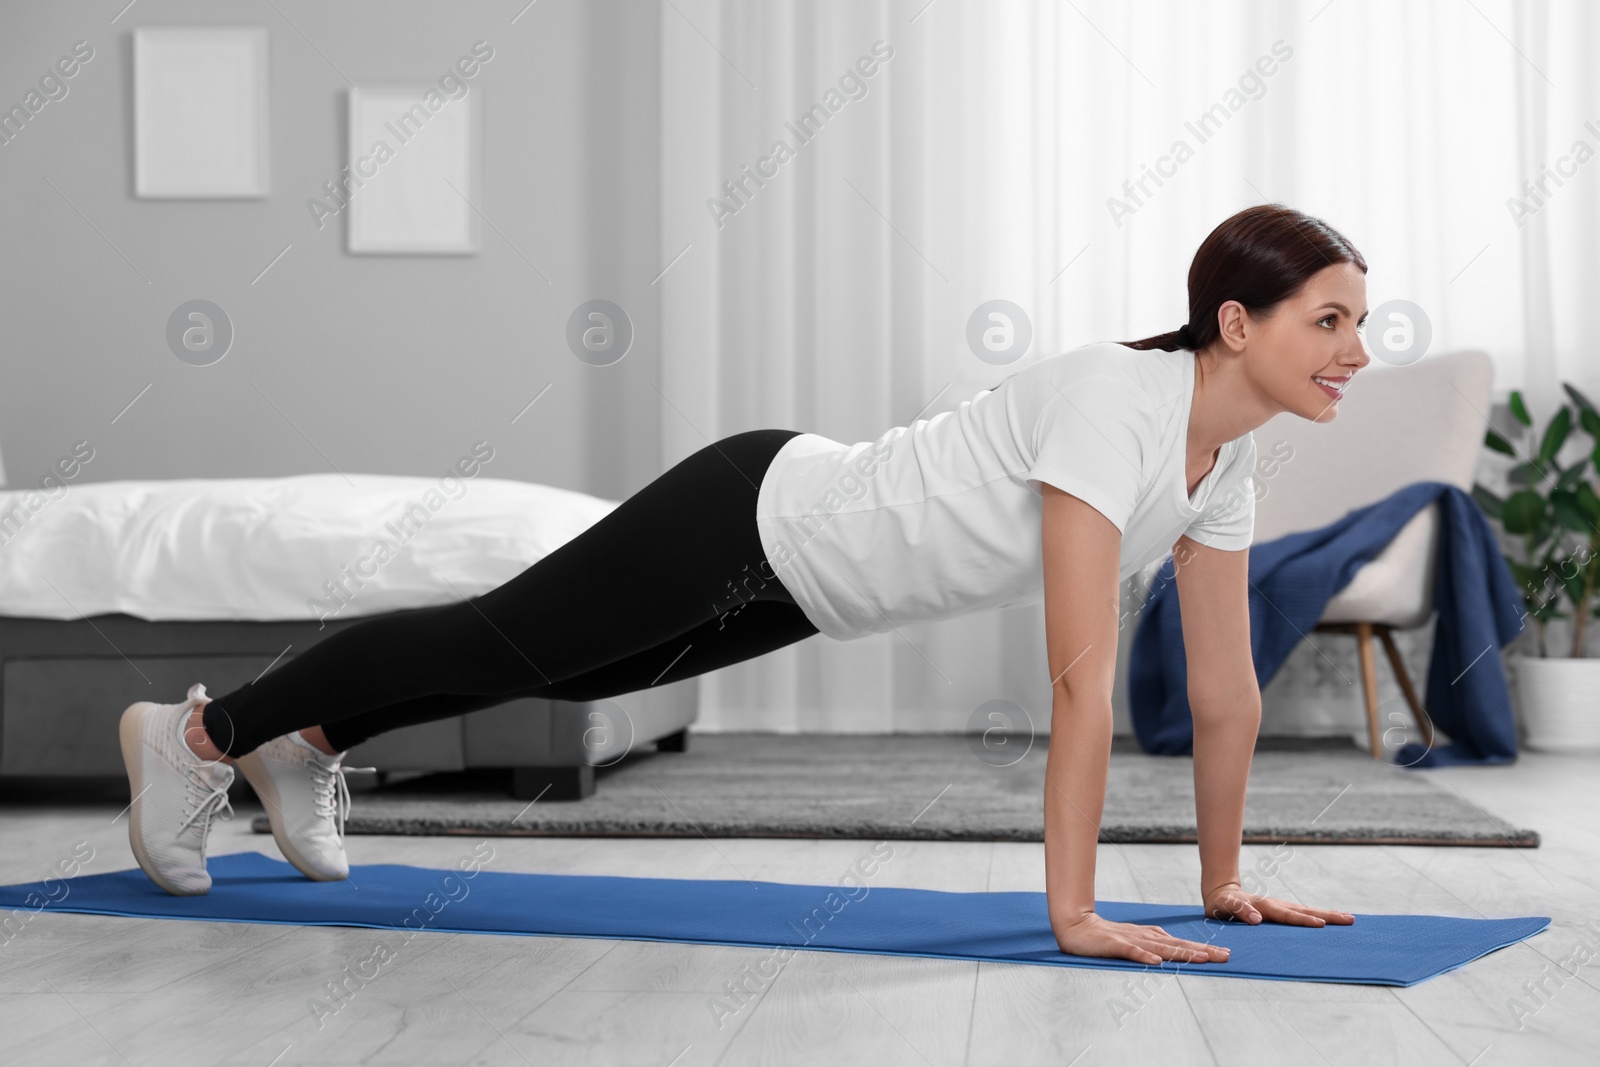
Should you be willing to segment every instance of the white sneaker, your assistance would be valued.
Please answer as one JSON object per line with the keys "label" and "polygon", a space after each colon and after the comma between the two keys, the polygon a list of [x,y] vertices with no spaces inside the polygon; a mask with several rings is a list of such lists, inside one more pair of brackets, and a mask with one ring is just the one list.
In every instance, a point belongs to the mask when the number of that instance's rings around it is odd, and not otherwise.
{"label": "white sneaker", "polygon": [[346,772],[376,772],[376,768],[342,767],[345,752],[330,756],[315,748],[295,730],[265,743],[237,760],[237,765],[264,804],[275,840],[286,859],[307,877],[321,882],[346,879],[349,868],[344,846],[344,824],[350,808],[350,796],[344,776]]}
{"label": "white sneaker", "polygon": [[210,702],[203,684],[197,683],[188,690],[188,699],[176,705],[138,701],[124,710],[119,723],[119,740],[133,798],[129,813],[129,841],[140,867],[159,886],[172,895],[196,895],[208,892],[212,881],[205,868],[207,840],[212,817],[232,818],[227,792],[234,778],[234,769],[223,761],[204,761],[191,750],[183,737],[191,711]]}

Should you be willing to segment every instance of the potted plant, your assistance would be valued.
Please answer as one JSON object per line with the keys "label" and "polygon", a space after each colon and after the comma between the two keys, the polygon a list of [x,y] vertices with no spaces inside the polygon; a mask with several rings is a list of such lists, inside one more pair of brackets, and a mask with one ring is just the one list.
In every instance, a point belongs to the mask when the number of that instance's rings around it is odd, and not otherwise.
{"label": "potted plant", "polygon": [[[1508,534],[1521,538],[1522,558],[1504,557],[1523,590],[1527,618],[1534,623],[1537,655],[1513,655],[1512,663],[1526,746],[1539,751],[1600,751],[1600,659],[1588,655],[1592,620],[1600,617],[1600,500],[1594,489],[1600,478],[1600,411],[1573,386],[1562,385],[1572,404],[1563,404],[1546,424],[1535,456],[1528,457],[1492,426],[1486,431],[1485,447],[1520,460],[1508,473],[1513,491],[1503,499],[1480,484],[1473,487],[1474,500]],[[1556,458],[1576,428],[1591,437],[1585,456],[1564,469]],[[1551,654],[1546,629],[1556,619],[1570,620],[1570,645]],[[1510,394],[1510,413],[1522,427],[1531,429],[1533,424],[1519,391]]]}

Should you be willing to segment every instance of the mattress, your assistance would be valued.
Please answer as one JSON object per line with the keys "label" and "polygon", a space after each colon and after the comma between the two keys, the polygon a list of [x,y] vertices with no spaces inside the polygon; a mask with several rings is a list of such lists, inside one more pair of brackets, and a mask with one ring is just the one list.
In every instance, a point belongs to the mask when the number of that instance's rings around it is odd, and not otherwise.
{"label": "mattress", "polygon": [[483,477],[422,477],[337,473],[268,478],[120,481],[62,486],[54,497],[42,491],[0,491],[0,615],[63,619],[119,612],[148,620],[298,620],[358,617],[458,601],[501,585],[604,517],[620,502],[540,484]]}

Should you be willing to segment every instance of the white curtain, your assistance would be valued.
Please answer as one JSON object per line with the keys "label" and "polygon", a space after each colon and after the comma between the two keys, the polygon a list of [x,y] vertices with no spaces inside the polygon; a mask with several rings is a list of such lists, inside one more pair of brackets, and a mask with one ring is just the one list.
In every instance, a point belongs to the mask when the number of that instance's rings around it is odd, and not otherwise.
{"label": "white curtain", "polygon": [[[1595,390],[1600,280],[1600,100],[1594,71],[1600,16],[1590,3],[1245,2],[1222,4],[960,0],[667,0],[660,11],[661,319],[664,466],[724,435],[759,427],[790,427],[853,443],[954,407],[1034,359],[1092,341],[1142,338],[1186,321],[1186,268],[1201,239],[1225,217],[1250,204],[1276,200],[1326,219],[1367,257],[1370,307],[1405,298],[1427,312],[1436,350],[1478,346],[1494,357],[1498,390],[1523,387],[1536,411],[1558,399],[1561,380]],[[964,729],[974,709],[995,698],[1016,701],[1047,729],[1049,698],[1041,608],[1035,605],[914,626],[848,643],[820,637],[705,677],[702,728],[869,732]],[[967,318],[978,304],[1001,297],[1023,307],[1035,337],[1021,363],[994,367],[966,347]],[[879,43],[894,51],[855,87],[845,76]],[[791,126],[819,103],[829,117],[802,141]],[[781,140],[793,154],[750,179]]]}

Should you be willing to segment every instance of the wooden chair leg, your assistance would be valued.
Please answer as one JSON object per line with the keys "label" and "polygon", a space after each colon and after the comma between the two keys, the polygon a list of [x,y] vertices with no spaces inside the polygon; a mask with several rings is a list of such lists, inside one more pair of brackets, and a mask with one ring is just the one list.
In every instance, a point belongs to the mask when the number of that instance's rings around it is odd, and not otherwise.
{"label": "wooden chair leg", "polygon": [[1369,748],[1371,757],[1380,761],[1384,758],[1380,742],[1381,732],[1379,726],[1375,652],[1373,646],[1373,628],[1369,622],[1358,622],[1354,624],[1359,650],[1362,681],[1369,731]]}
{"label": "wooden chair leg", "polygon": [[1421,705],[1406,668],[1391,635],[1391,627],[1379,626],[1377,630],[1392,668],[1418,726],[1425,748],[1432,749],[1434,737],[1431,720]]}

